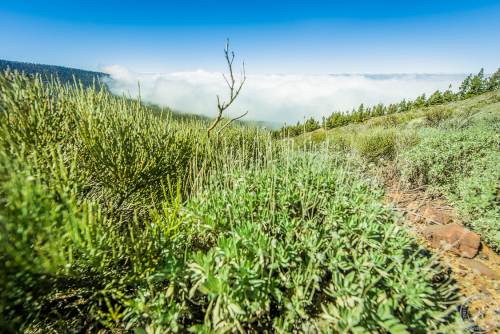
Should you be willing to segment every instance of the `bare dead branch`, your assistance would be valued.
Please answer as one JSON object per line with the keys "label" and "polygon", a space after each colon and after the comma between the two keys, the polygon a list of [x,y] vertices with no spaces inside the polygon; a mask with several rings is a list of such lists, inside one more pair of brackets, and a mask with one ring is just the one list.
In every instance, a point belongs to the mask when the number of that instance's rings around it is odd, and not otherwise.
{"label": "bare dead branch", "polygon": [[[212,124],[208,127],[207,131],[207,135],[210,137],[211,132],[220,122],[222,120],[224,111],[229,108],[238,96],[246,80],[246,74],[244,61],[242,66],[241,77],[238,83],[234,76],[233,65],[235,55],[233,51],[230,51],[229,44],[229,39],[227,39],[226,44],[224,51],[225,58],[227,63],[229,73],[229,77],[222,73],[222,75],[228,87],[229,91],[229,101],[221,101],[220,97],[221,96],[217,95],[217,106],[218,112],[216,117]],[[234,121],[243,117],[249,112],[247,110],[245,113],[237,117],[232,119],[225,123],[223,127],[216,134],[220,133],[222,129],[226,127]]]}
{"label": "bare dead branch", "polygon": [[248,109],[246,112],[239,116],[231,119],[224,124],[217,132],[217,135],[221,132],[229,125],[233,122],[242,118],[248,114]]}

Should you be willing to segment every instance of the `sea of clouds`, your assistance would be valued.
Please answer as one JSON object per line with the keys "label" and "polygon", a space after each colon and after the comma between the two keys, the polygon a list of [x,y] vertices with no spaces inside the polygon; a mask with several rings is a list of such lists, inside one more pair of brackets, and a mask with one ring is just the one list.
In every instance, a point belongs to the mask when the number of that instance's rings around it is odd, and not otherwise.
{"label": "sea of clouds", "polygon": [[[430,94],[437,89],[444,90],[451,84],[455,91],[465,76],[464,74],[381,74],[290,75],[249,75],[238,99],[228,110],[229,116],[236,116],[248,110],[247,119],[269,122],[277,125],[301,121],[306,117],[314,116],[318,120],[336,110],[349,110],[361,103],[369,105],[398,102],[403,99],[413,99],[423,93]],[[139,87],[141,98],[145,101],[172,108],[177,111],[212,116],[216,115],[216,95],[227,96],[228,91],[221,73],[202,71],[182,72],[158,74],[137,73],[118,65],[113,65],[102,69],[111,76],[107,83],[113,93],[129,95],[133,97],[137,96]]]}

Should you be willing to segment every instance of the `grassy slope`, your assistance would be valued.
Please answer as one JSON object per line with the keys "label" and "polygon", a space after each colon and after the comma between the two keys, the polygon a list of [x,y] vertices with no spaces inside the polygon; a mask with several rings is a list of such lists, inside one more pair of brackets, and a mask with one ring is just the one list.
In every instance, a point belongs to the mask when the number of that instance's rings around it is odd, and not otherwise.
{"label": "grassy slope", "polygon": [[498,190],[500,179],[500,106],[500,91],[495,91],[462,101],[412,111],[408,113],[385,116],[372,119],[364,124],[351,125],[327,131],[321,130],[305,135],[298,139],[299,143],[310,143],[327,142],[335,148],[352,151],[368,162],[382,168],[395,167],[399,177],[409,187],[424,186],[430,193],[446,197],[457,208],[465,224],[481,234],[488,244],[498,251],[500,250],[500,219]]}
{"label": "grassy slope", "polygon": [[269,133],[253,128],[231,127],[218,139],[207,140],[203,123],[158,117],[138,102],[110,95],[108,91],[66,87],[5,73],[0,76],[0,327],[5,332],[17,330],[29,332],[96,331],[102,329],[117,332],[135,329],[140,333],[179,332],[190,330],[198,333],[241,331],[307,332],[332,331],[420,333],[445,330],[460,323],[447,316],[457,301],[454,286],[396,222],[395,215],[382,204],[382,190],[364,177],[348,155],[339,154],[334,158],[321,149],[313,152],[292,149],[284,143],[272,141]]}

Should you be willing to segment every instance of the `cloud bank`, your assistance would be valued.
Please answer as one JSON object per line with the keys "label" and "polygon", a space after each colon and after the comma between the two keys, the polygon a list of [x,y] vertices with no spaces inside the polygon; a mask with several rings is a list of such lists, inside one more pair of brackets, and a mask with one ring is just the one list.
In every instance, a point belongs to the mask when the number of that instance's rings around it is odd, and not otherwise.
{"label": "cloud bank", "polygon": [[[248,119],[277,123],[293,123],[311,116],[319,119],[337,110],[349,110],[361,103],[369,105],[398,102],[404,98],[412,99],[423,93],[430,94],[437,89],[443,90],[452,85],[452,89],[456,89],[465,76],[461,74],[385,74],[381,75],[359,74],[337,74],[333,75],[249,75],[240,96],[228,111],[229,115],[237,116],[248,109]],[[142,100],[183,112],[214,116],[216,112],[216,95],[226,96],[227,88],[221,74],[201,70],[190,72],[181,72],[162,74],[151,74],[137,73],[118,65],[103,68],[111,77],[107,83],[113,93],[137,96],[139,82]]]}

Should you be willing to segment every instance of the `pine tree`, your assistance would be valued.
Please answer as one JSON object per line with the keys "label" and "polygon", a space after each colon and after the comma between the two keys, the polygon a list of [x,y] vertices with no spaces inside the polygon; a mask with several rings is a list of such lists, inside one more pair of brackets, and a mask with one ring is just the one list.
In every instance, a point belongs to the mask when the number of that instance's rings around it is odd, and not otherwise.
{"label": "pine tree", "polygon": [[427,95],[423,94],[419,96],[415,99],[415,100],[413,104],[416,108],[418,108],[426,106],[426,96]]}
{"label": "pine tree", "polygon": [[487,82],[484,77],[484,70],[482,67],[478,74],[473,77],[472,78],[470,82],[470,87],[469,91],[467,95],[469,96],[478,95],[484,92],[485,92],[486,88]]}
{"label": "pine tree", "polygon": [[428,102],[429,105],[433,105],[440,104],[444,102],[444,99],[442,93],[438,90],[437,90],[429,97]]}
{"label": "pine tree", "polygon": [[319,122],[312,117],[311,116],[304,124],[305,133],[306,132],[310,132],[316,130],[320,128],[320,126]]}
{"label": "pine tree", "polygon": [[386,114],[391,114],[396,113],[397,109],[396,105],[394,104],[389,104],[387,108]]}
{"label": "pine tree", "polygon": [[468,75],[462,82],[459,88],[459,94],[461,98],[466,98],[470,90],[472,75]]}
{"label": "pine tree", "polygon": [[455,100],[456,99],[456,95],[451,91],[451,84],[448,89],[443,93],[443,100],[446,102],[450,102]]}
{"label": "pine tree", "polygon": [[487,91],[493,91],[497,89],[500,89],[500,67],[496,72],[491,75],[487,82],[487,83],[486,87]]}
{"label": "pine tree", "polygon": [[398,104],[397,108],[397,112],[399,113],[404,112],[408,110],[408,106],[406,100],[404,99]]}

